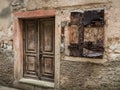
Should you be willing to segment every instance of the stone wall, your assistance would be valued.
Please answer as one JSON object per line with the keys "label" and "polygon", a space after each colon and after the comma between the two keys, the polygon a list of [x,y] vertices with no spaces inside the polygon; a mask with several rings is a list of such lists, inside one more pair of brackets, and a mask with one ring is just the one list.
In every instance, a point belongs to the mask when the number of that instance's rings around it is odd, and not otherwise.
{"label": "stone wall", "polygon": [[13,63],[14,61],[14,55],[12,51],[0,49],[0,84],[7,85],[9,86],[13,84],[14,78],[14,67],[13,69],[14,65]]}
{"label": "stone wall", "polygon": [[60,77],[60,90],[120,90],[120,62],[118,61],[108,62],[104,64],[97,64],[91,63],[87,62],[89,63],[83,62],[84,63],[77,61],[79,62],[73,61],[68,61],[70,62],[63,60],[61,60]]}

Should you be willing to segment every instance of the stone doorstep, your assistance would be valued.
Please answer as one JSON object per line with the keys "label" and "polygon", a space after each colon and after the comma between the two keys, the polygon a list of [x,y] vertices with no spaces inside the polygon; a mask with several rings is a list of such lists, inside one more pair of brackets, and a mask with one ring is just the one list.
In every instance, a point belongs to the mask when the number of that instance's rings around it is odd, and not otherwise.
{"label": "stone doorstep", "polygon": [[0,90],[19,90],[21,89],[10,88],[12,87],[1,86],[0,84]]}
{"label": "stone doorstep", "polygon": [[38,80],[30,79],[23,78],[18,81],[21,83],[23,83],[32,85],[39,86],[47,88],[54,88],[54,86],[55,86],[53,82],[42,81]]}

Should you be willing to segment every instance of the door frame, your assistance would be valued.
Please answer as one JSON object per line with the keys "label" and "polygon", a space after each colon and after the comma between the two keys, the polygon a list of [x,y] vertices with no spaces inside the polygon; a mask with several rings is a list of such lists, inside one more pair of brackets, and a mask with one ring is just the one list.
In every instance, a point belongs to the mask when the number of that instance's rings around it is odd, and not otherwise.
{"label": "door frame", "polygon": [[[50,17],[55,17],[55,22],[57,21],[56,17],[55,13],[56,14],[55,10],[38,10],[34,11],[30,11],[20,12],[15,12],[13,13],[14,17],[14,34],[13,43],[15,55],[14,66],[14,80],[15,78],[14,84],[16,87],[16,83],[18,87],[19,80],[20,82],[23,78],[23,39],[22,35],[23,37],[22,32],[23,29],[22,24],[22,19],[31,18],[35,18]],[[59,84],[60,70],[60,44],[59,46],[60,42],[60,35],[57,29],[57,23],[55,23],[55,69],[54,84],[54,88],[59,88]]]}

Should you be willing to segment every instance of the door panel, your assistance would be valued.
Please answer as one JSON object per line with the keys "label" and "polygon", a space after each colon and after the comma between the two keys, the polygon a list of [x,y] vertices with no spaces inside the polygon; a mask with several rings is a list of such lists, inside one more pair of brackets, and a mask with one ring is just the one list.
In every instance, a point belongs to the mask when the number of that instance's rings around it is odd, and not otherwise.
{"label": "door panel", "polygon": [[46,24],[44,24],[44,27],[47,27],[45,28],[46,30],[45,29],[43,36],[44,34],[44,42],[43,40],[44,44],[44,49],[43,49],[46,53],[47,51],[50,52],[53,50],[52,44],[53,46],[52,42],[53,44],[53,39],[52,41],[53,37],[52,39],[53,35],[52,36],[53,32],[51,30],[52,28],[50,23]]}
{"label": "door panel", "polygon": [[37,36],[38,32],[37,26],[36,23],[38,23],[34,20],[35,21],[31,20],[33,21],[28,20],[26,23],[26,52],[31,52],[38,53],[36,52],[38,48],[37,49],[38,44],[37,40],[38,42],[38,34]]}
{"label": "door panel", "polygon": [[23,67],[24,71],[23,69],[24,77],[34,78],[33,77],[39,78],[38,77],[38,69],[37,71],[38,64],[37,66],[38,60],[38,41],[37,43],[38,39],[38,34],[37,21],[35,20],[25,20],[24,23],[25,26],[24,27],[23,36],[24,34],[23,41],[24,47],[22,48],[24,48],[23,52],[24,50],[23,57],[23,63],[24,61],[23,65],[24,63]]}
{"label": "door panel", "polygon": [[36,56],[31,55],[33,56],[27,55],[26,56],[26,68],[25,66],[26,70],[26,73],[24,74],[29,74],[38,76],[35,74],[37,74],[36,71],[37,65],[36,58],[37,60]]}
{"label": "door panel", "polygon": [[41,45],[42,47],[40,48],[43,48],[43,53],[47,53],[54,54],[54,29],[55,25],[54,27],[54,21],[51,19],[44,19],[40,20],[40,21],[42,33],[42,39],[41,37],[43,45]]}
{"label": "door panel", "polygon": [[52,80],[54,77],[54,57],[50,56],[43,56],[42,67],[42,78],[45,79],[47,78],[48,79]]}
{"label": "door panel", "polygon": [[54,39],[55,35],[54,31],[55,27],[54,18],[46,18],[44,19],[32,19],[24,20],[24,24],[23,39],[24,50],[23,59],[24,72],[24,77],[32,78],[36,78],[41,80],[54,81],[54,50]]}
{"label": "door panel", "polygon": [[26,60],[27,64],[27,66],[26,64],[27,68],[26,66],[27,70],[35,72],[35,66],[36,62],[35,64],[36,57],[34,56],[26,56],[26,58],[27,62]]}
{"label": "door panel", "polygon": [[39,59],[42,59],[40,60],[42,65],[41,65],[40,69],[41,67],[41,78],[45,80],[45,79],[49,80],[53,80],[54,78],[54,29],[55,25],[54,22],[54,18],[51,18],[47,19],[42,19],[40,20],[41,30],[40,30],[42,34],[41,37],[41,43],[40,47],[41,47],[43,53],[43,57]]}

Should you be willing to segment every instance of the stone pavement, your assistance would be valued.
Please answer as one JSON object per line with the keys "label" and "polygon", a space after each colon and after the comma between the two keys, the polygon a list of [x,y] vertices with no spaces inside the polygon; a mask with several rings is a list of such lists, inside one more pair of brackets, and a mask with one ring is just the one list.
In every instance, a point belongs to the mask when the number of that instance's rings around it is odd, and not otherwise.
{"label": "stone pavement", "polygon": [[0,90],[19,90],[21,89],[10,88],[12,87],[1,86],[0,84]]}

